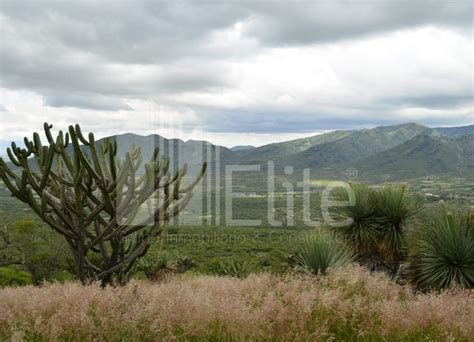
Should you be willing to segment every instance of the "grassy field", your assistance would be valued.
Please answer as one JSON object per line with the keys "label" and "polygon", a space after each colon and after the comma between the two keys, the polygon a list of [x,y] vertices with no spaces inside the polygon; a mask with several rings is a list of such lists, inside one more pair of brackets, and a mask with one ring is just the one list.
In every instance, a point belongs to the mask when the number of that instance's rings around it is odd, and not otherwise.
{"label": "grassy field", "polygon": [[77,283],[54,284],[37,287],[5,288],[0,290],[0,340],[71,341],[122,341],[126,340],[153,341],[158,339],[203,341],[242,340],[312,341],[317,340],[362,341],[471,341],[474,334],[474,294],[470,291],[453,291],[434,294],[415,294],[409,288],[396,285],[381,274],[375,274],[359,267],[350,267],[332,271],[326,277],[307,277],[292,275],[282,277],[264,273],[252,275],[245,279],[206,276],[178,277],[159,284],[142,281],[134,281],[126,287],[102,289],[98,286],[83,287]]}

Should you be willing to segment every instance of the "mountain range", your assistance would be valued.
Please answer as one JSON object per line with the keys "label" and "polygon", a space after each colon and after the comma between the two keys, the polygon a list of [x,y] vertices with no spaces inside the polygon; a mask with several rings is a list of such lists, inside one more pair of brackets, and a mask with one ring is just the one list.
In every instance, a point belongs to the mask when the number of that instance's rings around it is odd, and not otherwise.
{"label": "mountain range", "polygon": [[[347,169],[355,167],[361,180],[388,181],[405,180],[440,175],[458,177],[474,177],[474,125],[448,128],[432,128],[412,123],[392,126],[383,126],[370,129],[354,130],[338,130],[305,138],[265,145],[260,147],[246,146],[238,146],[231,148],[214,145],[206,141],[167,139],[159,135],[142,136],[130,133],[107,137],[118,142],[120,157],[134,145],[141,146],[144,161],[150,157],[154,147],[160,147],[161,153],[170,157],[175,166],[187,162],[192,173],[198,170],[203,161],[208,161],[212,168],[219,164],[222,173],[226,165],[260,164],[264,170],[268,161],[274,161],[276,174],[283,174],[284,166],[292,166],[295,171],[307,168],[325,178],[344,178]],[[96,141],[99,145],[104,139]]]}
{"label": "mountain range", "polygon": [[153,146],[161,146],[164,154],[169,155],[177,164],[187,161],[194,170],[205,160],[214,165],[218,160],[222,169],[227,165],[242,164],[260,164],[265,169],[268,161],[275,162],[275,172],[279,174],[283,173],[284,166],[291,166],[296,170],[308,168],[324,177],[337,178],[344,177],[347,168],[356,168],[361,179],[372,180],[403,180],[440,175],[463,177],[471,177],[474,173],[474,125],[448,128],[432,128],[412,123],[378,127],[370,129],[354,130],[338,130],[305,138],[265,145],[260,147],[240,146],[229,148],[214,145],[206,141],[166,139],[158,135],[143,136],[128,134],[109,137],[118,140],[121,151],[127,151],[133,144],[140,145],[145,158],[150,154]]}

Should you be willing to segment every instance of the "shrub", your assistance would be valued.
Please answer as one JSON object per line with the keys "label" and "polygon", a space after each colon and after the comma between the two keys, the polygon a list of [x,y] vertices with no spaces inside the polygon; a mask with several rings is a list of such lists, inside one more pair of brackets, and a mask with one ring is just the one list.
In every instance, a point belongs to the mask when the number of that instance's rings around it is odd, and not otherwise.
{"label": "shrub", "polygon": [[447,205],[439,205],[425,213],[417,222],[416,226],[410,231],[409,240],[409,276],[412,282],[421,290],[440,289],[456,286],[474,288],[474,221],[467,209],[445,206]]}
{"label": "shrub", "polygon": [[325,274],[328,269],[344,266],[354,261],[354,255],[350,248],[344,243],[322,231],[318,230],[304,238],[300,244],[299,249],[293,260],[295,270],[312,274]]}
{"label": "shrub", "polygon": [[191,258],[185,255],[178,255],[176,258],[175,263],[176,271],[179,273],[184,273],[193,268],[198,264]]}
{"label": "shrub", "polygon": [[[339,227],[332,227],[332,230],[345,240],[350,243],[356,253],[360,256],[366,256],[371,254],[376,249],[378,234],[378,226],[380,222],[376,214],[373,199],[373,191],[369,186],[362,184],[351,184],[351,187],[354,201],[354,205],[341,206],[335,207],[334,212],[335,218],[339,221],[344,221],[349,219],[352,223]],[[336,201],[348,202],[350,198],[347,191],[340,191],[335,196]]]}
{"label": "shrub", "polygon": [[406,246],[405,239],[407,221],[416,215],[420,208],[420,200],[413,196],[408,195],[406,189],[406,185],[400,185],[396,186],[386,186],[373,190],[372,199],[375,209],[375,214],[378,219],[378,250],[388,264],[396,269],[401,259],[405,258],[405,250]]}
{"label": "shrub", "polygon": [[224,262],[220,264],[220,268],[219,273],[220,275],[233,277],[240,278],[244,278],[248,277],[251,273],[255,273],[257,269],[254,263],[246,261],[237,261],[229,260],[231,261]]}
{"label": "shrub", "polygon": [[169,279],[172,275],[176,273],[176,269],[167,255],[163,253],[160,257],[152,259],[148,258],[140,261],[139,267],[144,273],[148,280],[155,281],[159,281]]}
{"label": "shrub", "polygon": [[32,280],[31,275],[27,272],[23,271],[19,271],[12,267],[0,267],[0,287],[11,286],[20,286],[32,284]]}
{"label": "shrub", "polygon": [[[408,194],[405,185],[391,185],[377,188],[362,184],[351,184],[354,205],[336,207],[334,211],[338,220],[351,220],[350,224],[340,227],[331,227],[332,231],[349,243],[356,253],[362,263],[368,265],[372,270],[383,269],[388,270],[393,276],[397,272],[400,262],[406,257],[406,243],[405,239],[407,222],[419,212],[421,200]],[[336,194],[336,200],[349,202],[349,195],[346,190]]]}

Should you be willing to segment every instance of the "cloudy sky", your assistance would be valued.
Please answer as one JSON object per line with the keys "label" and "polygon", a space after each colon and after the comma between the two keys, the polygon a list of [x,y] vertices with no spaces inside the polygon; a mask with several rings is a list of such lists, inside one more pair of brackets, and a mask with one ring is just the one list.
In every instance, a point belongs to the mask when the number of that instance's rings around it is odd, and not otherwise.
{"label": "cloudy sky", "polygon": [[470,0],[366,1],[218,1],[14,1],[2,0],[0,18],[0,119],[0,146],[41,128],[45,120],[61,128],[78,121],[86,131],[94,131],[100,136],[126,132],[142,134],[157,133],[167,137],[202,139],[228,146],[243,144],[257,145],[304,136],[335,129],[348,129],[408,122],[416,122],[431,126],[454,126],[474,123],[473,104],[473,6]]}

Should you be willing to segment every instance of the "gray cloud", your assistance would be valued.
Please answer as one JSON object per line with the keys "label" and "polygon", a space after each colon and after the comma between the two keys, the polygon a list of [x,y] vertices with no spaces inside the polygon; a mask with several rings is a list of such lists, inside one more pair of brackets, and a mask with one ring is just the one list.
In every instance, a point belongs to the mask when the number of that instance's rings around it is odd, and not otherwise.
{"label": "gray cloud", "polygon": [[[199,103],[202,97],[213,96],[217,98],[224,92],[239,92],[241,64],[275,48],[302,48],[361,40],[397,31],[431,26],[456,30],[472,38],[473,2],[456,0],[384,1],[327,1],[245,2],[145,1],[33,1],[24,2],[4,0],[0,9],[2,38],[0,46],[1,86],[10,90],[35,92],[41,96],[48,107],[68,107],[108,111],[131,110],[128,99],[153,99],[170,107],[176,105],[190,107],[202,120],[202,126],[211,131],[238,132],[259,132],[312,131],[321,129],[344,128],[372,123],[396,123],[404,118],[379,119],[381,114],[390,117],[391,111],[405,107],[449,108],[472,103],[472,86],[460,95],[452,91],[426,90],[410,97],[411,87],[387,97],[384,93],[367,104],[336,103],[338,108],[314,104],[282,109],[275,108],[273,97],[266,103],[274,103],[266,107],[261,103],[251,103],[244,107],[237,105],[231,108],[217,104],[213,109]],[[341,56],[348,66],[345,74],[351,74],[352,56]],[[358,86],[366,81],[355,78],[351,81]]]}
{"label": "gray cloud", "polygon": [[473,5],[471,1],[458,1],[423,0],[419,1],[325,1],[303,2],[295,1],[277,2],[270,5],[259,2],[255,7],[258,11],[248,18],[248,24],[245,30],[246,34],[257,37],[262,43],[274,46],[289,45],[299,45],[353,38],[387,31],[427,25],[439,25],[462,28],[469,27],[472,23]]}
{"label": "gray cloud", "polygon": [[64,107],[71,107],[87,109],[93,109],[111,111],[125,110],[130,111],[134,109],[123,101],[115,98],[110,98],[91,94],[83,96],[60,96],[56,95],[48,96],[44,96],[43,99],[44,104],[51,107],[55,107],[59,108]]}

